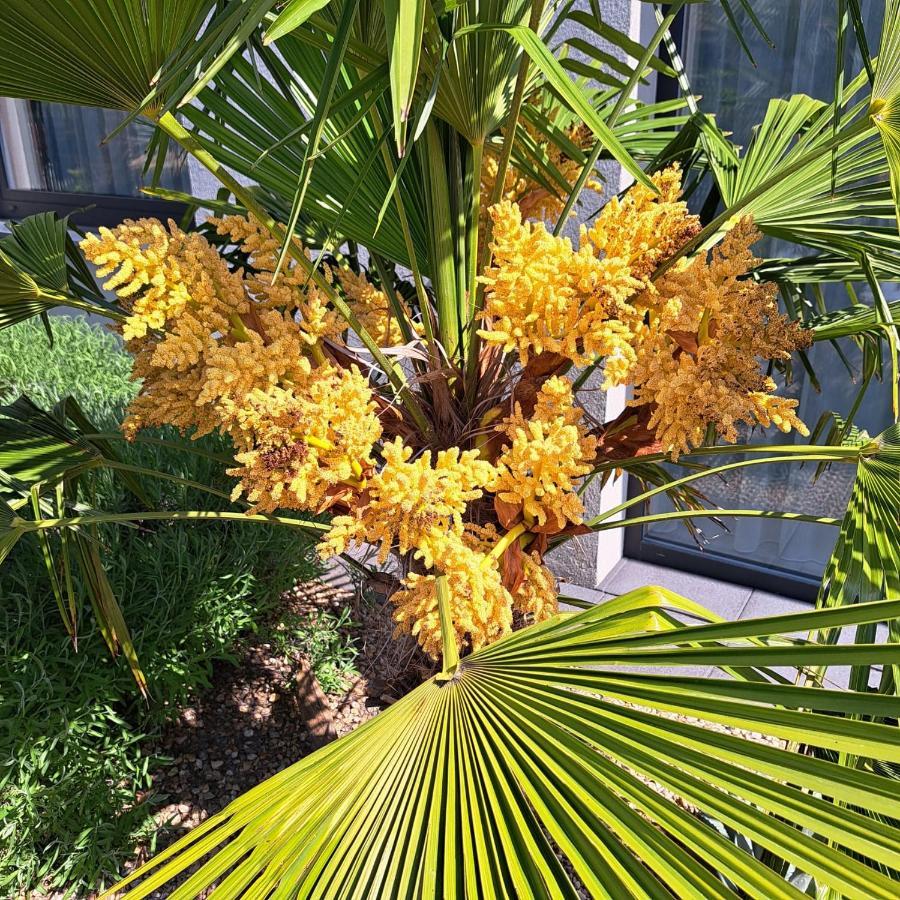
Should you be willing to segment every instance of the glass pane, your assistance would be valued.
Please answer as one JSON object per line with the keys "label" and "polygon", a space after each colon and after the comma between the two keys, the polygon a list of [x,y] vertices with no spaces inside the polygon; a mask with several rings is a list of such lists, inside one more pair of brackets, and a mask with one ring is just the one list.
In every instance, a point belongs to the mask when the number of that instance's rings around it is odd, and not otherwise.
{"label": "glass pane", "polygon": [[[686,25],[684,48],[686,64],[694,92],[702,96],[704,109],[716,112],[720,126],[733,133],[733,140],[746,145],[753,126],[762,121],[769,99],[802,92],[826,100],[833,96],[837,4],[830,0],[754,0],[753,6],[777,48],[773,52],[744,19],[744,31],[758,66],[753,67],[730,30],[720,4],[691,6]],[[711,501],[723,508],[765,508],[836,517],[844,514],[855,471],[850,465],[834,465],[813,483],[814,465],[780,464],[747,468],[696,483]],[[833,545],[835,533],[824,526],[774,520],[726,519],[724,528],[708,520],[701,522],[703,550],[740,562],[751,562],[782,570],[788,575],[820,577]],[[799,401],[799,416],[812,428],[826,409],[848,414],[858,386],[831,345],[816,345],[809,356],[822,386],[818,393],[799,364],[795,368],[793,382],[780,390]],[[888,386],[877,383],[870,388],[855,423],[875,435],[892,423]],[[651,525],[644,534],[653,540],[689,549],[698,545],[678,521]],[[883,0],[862,0],[862,9],[875,47],[884,7]],[[757,246],[757,253],[769,256],[794,255],[796,249],[782,242],[766,241]],[[826,304],[831,308],[849,303],[841,285],[825,290]],[[859,355],[852,343],[841,344],[855,377],[859,375]],[[770,443],[803,442],[797,435],[784,436],[773,429],[766,433]],[[848,54],[847,72],[854,75],[862,68],[859,54]],[[764,435],[745,429],[741,442],[761,441]],[[871,293],[865,285],[856,285],[860,299],[871,304]],[[672,508],[664,501],[653,504],[653,511]],[[885,287],[888,296],[898,296],[897,285]]]}
{"label": "glass pane", "polygon": [[[101,141],[121,121],[122,113],[104,109],[0,99],[0,133],[3,161],[7,184],[13,189],[83,193],[120,196],[138,196],[141,185],[149,183],[150,175],[142,174],[151,127],[147,123],[135,122],[105,145]],[[187,191],[189,187],[187,167],[182,156],[170,153],[165,164],[161,183],[167,187]]]}

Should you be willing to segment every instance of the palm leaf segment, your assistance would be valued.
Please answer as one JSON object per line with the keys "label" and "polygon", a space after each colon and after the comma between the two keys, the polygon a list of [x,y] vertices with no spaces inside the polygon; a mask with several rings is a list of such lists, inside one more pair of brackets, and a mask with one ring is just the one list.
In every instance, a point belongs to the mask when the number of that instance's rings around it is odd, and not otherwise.
{"label": "palm leaf segment", "polygon": [[[659,588],[644,588],[574,616],[563,615],[513,635],[461,661],[447,681],[430,680],[359,730],[268,780],[200,826],[117,888],[140,882],[126,896],[144,897],[202,859],[200,867],[169,896],[194,897],[216,882],[216,897],[575,897],[578,882],[594,897],[733,897],[733,889],[754,896],[800,898],[803,894],[652,787],[657,784],[849,897],[895,897],[897,885],[863,861],[900,866],[900,830],[819,799],[819,795],[884,814],[896,811],[896,783],[862,768],[853,770],[729,733],[730,725],[836,752],[851,748],[860,755],[900,761],[897,730],[846,716],[897,714],[895,698],[797,687],[749,666],[839,664],[865,658],[900,657],[900,647],[822,646],[768,636],[810,627],[876,620],[895,615],[900,604],[887,602],[731,624],[682,625],[675,617],[704,615],[699,606]],[[733,681],[655,675],[655,667],[698,664],[730,667]]]}
{"label": "palm leaf segment", "polygon": [[52,102],[82,104],[129,111],[140,110],[161,67],[189,33],[195,35],[215,0],[59,0],[48,4],[16,1],[3,4],[3,28],[0,32],[0,59],[8,60],[10,65],[0,65],[0,95]]}
{"label": "palm leaf segment", "polygon": [[[801,94],[770,101],[764,118],[743,156],[709,155],[726,208],[740,209],[740,215],[752,215],[757,226],[768,236],[813,248],[825,254],[832,274],[836,260],[843,260],[853,268],[839,274],[864,279],[859,256],[868,254],[880,278],[900,278],[900,242],[884,150],[866,119],[856,118],[866,103],[853,100],[865,84],[865,74],[858,76],[847,88],[848,106],[843,111],[841,134],[842,144],[832,185],[832,154],[825,151],[833,140],[834,106]],[[756,191],[768,183],[769,187],[756,195]],[[786,174],[782,179],[775,177],[780,170]]]}
{"label": "palm leaf segment", "polygon": [[83,258],[68,235],[68,220],[51,213],[41,213],[11,224],[10,233],[0,238],[0,329],[42,314],[59,305],[65,305],[112,318],[123,318],[122,313],[106,300],[86,266]]}
{"label": "palm leaf segment", "polygon": [[[879,597],[900,597],[900,525],[897,514],[900,504],[900,425],[893,425],[872,442],[863,431],[857,441],[868,444],[861,449],[855,484],[833,553],[827,565],[818,600],[819,605],[825,607],[845,606]],[[884,666],[881,676],[881,691],[896,693],[900,684],[900,667]],[[864,687],[870,683],[870,666],[853,666],[851,683]],[[900,619],[888,622],[889,640],[900,643]],[[872,627],[861,629],[855,640],[867,641],[873,639]],[[838,639],[837,631],[825,631],[819,637],[832,642]]]}
{"label": "palm leaf segment", "polygon": [[886,0],[882,38],[870,108],[871,117],[882,138],[890,172],[891,185],[898,216],[900,220],[900,0]]}
{"label": "palm leaf segment", "polygon": [[[73,398],[65,398],[49,413],[38,408],[26,397],[22,396],[9,406],[0,407],[0,564],[25,532],[24,523],[16,514],[31,505],[36,513],[46,513],[55,518],[82,511],[79,501],[79,481],[91,470],[116,465],[119,459],[107,441],[86,436],[95,430]],[[95,526],[61,530],[57,554],[46,534],[38,535],[51,586],[61,617],[70,637],[76,645],[81,606],[73,560],[77,560],[80,583],[89,600],[102,635],[113,657],[122,651],[139,688],[146,696],[148,688],[129,629],[100,557],[100,536]],[[140,483],[128,469],[115,473],[143,505],[150,503]]]}
{"label": "palm leaf segment", "polygon": [[856,602],[882,596],[900,596],[900,524],[897,520],[897,511],[900,507],[900,425],[894,425],[870,444],[871,452],[863,451],[860,457],[856,480],[850,502],[842,523],[837,547],[827,567],[822,587],[827,591],[829,606]]}
{"label": "palm leaf segment", "polygon": [[47,212],[24,220],[21,224],[12,226],[11,233],[0,240],[0,327],[5,327],[39,314],[60,303],[60,293],[67,289],[66,264],[66,221]]}

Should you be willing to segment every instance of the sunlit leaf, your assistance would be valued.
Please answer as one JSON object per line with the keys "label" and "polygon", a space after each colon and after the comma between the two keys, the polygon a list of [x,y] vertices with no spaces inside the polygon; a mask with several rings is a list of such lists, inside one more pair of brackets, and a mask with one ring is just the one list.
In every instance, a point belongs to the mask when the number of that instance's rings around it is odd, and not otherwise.
{"label": "sunlit leaf", "polygon": [[427,0],[384,0],[384,13],[390,74],[393,122],[398,155],[403,157],[406,144],[406,124],[411,112],[422,48],[422,40]]}
{"label": "sunlit leaf", "polygon": [[31,0],[4,0],[0,33],[0,96],[113,108],[129,112],[141,108],[163,63],[199,30],[216,0],[55,0],[51,3],[36,3]]}
{"label": "sunlit leaf", "polygon": [[[682,625],[705,610],[660,588],[644,588],[572,616],[561,616],[513,635],[461,660],[448,679],[431,679],[354,732],[269,779],[206,821],[115,888],[131,899],[147,896],[196,863],[178,896],[197,897],[213,884],[225,896],[288,891],[295,897],[393,898],[398,896],[577,897],[577,884],[591,896],[735,897],[719,874],[747,896],[801,898],[801,893],[682,807],[695,807],[848,896],[893,898],[896,885],[871,864],[900,865],[900,830],[850,809],[836,810],[823,796],[889,815],[896,801],[896,783],[889,778],[791,752],[780,741],[796,741],[834,751],[847,747],[877,759],[900,759],[896,729],[849,718],[856,713],[880,715],[897,711],[897,701],[890,697],[807,688],[755,678],[712,679],[653,674],[660,667],[705,663],[747,672],[772,662],[804,667],[819,660],[900,659],[900,646],[821,646],[776,637],[784,632],[881,620],[900,612],[900,603],[883,603],[740,622]],[[707,727],[710,723],[757,732],[774,740],[763,744]]]}
{"label": "sunlit leaf", "polygon": [[889,166],[891,183],[898,219],[900,219],[900,0],[885,0],[882,37],[869,113],[882,138]]}

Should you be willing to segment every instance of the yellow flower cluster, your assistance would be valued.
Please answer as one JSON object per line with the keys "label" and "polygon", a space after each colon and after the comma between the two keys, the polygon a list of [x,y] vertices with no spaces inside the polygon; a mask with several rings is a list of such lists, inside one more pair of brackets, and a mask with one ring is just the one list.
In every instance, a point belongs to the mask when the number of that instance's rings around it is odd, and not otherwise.
{"label": "yellow flower cluster", "polygon": [[411,551],[428,567],[443,564],[449,547],[460,543],[464,530],[463,516],[469,503],[483,495],[483,487],[494,473],[491,464],[479,458],[477,451],[461,451],[457,448],[437,452],[433,466],[431,450],[412,460],[412,450],[398,438],[383,447],[384,467],[367,481],[364,500],[351,515],[336,517],[323,547],[325,554],[341,553],[352,543],[381,543],[381,561],[386,559],[392,547],[397,546],[401,555]]}
{"label": "yellow flower cluster", "polygon": [[[463,532],[459,540],[449,544],[441,562],[441,571],[447,578],[450,611],[459,650],[467,645],[474,650],[499,638],[511,630],[513,599],[504,586],[497,562],[486,555],[491,541],[497,535],[493,529],[484,532],[470,525]],[[404,588],[392,596],[398,633],[410,633],[417,639],[425,652],[436,658],[441,653],[441,628],[434,574],[410,573],[403,581]]]}
{"label": "yellow flower cluster", "polygon": [[[351,544],[381,543],[380,559],[384,562],[392,548],[403,554],[409,553],[424,567],[446,575],[451,595],[452,616],[459,646],[467,642],[473,649],[502,635],[511,629],[513,600],[503,585],[498,561],[489,555],[490,547],[498,538],[494,529],[480,529],[463,521],[469,504],[482,496],[484,487],[492,478],[494,469],[474,451],[447,450],[438,452],[433,461],[430,450],[412,460],[412,452],[399,438],[383,447],[384,467],[367,480],[361,500],[349,515],[335,517],[319,551],[325,557],[344,552]],[[441,637],[434,573],[412,573],[404,579],[404,589],[392,595],[398,629],[413,634],[428,654],[439,656]]]}
{"label": "yellow flower cluster", "polygon": [[240,479],[234,497],[244,494],[256,510],[271,511],[279,507],[315,510],[372,465],[371,451],[382,432],[371,389],[357,369],[340,369],[325,361],[312,359],[308,352],[319,337],[338,334],[332,312],[322,306],[321,297],[300,267],[292,267],[273,285],[278,246],[254,223],[237,216],[216,222],[246,253],[254,273],[232,272],[220,254],[199,234],[185,234],[171,221],[167,230],[154,220],[129,221],[82,242],[85,257],[96,264],[130,314],[122,332],[134,357],[133,376],[143,382],[122,427],[130,436],[143,427],[169,424],[201,435],[216,429],[232,437],[239,466],[229,471]]}
{"label": "yellow flower cluster", "polygon": [[[275,307],[297,315],[301,338],[311,345],[322,338],[340,341],[342,333],[346,330],[346,323],[329,304],[327,299],[317,287],[304,267],[291,258],[287,258],[277,278],[275,274],[281,243],[255,218],[233,215],[220,218],[210,217],[206,223],[215,227],[218,234],[229,237],[247,257],[251,270],[245,276],[245,288],[258,305]],[[323,267],[323,275],[329,281],[333,280],[329,267]]]}
{"label": "yellow flower cluster", "polygon": [[809,343],[808,333],[778,312],[775,285],[757,283],[746,275],[760,262],[749,249],[760,236],[747,218],[734,227],[708,260],[704,254],[666,274],[656,285],[656,289],[638,300],[647,308],[647,324],[641,327],[636,344],[637,360],[633,375],[635,390],[634,405],[649,404],[654,408],[649,423],[666,450],[674,455],[703,443],[709,425],[728,442],[736,441],[738,423],[774,425],[784,432],[794,429],[809,434],[795,412],[797,401],[772,395],[776,384],[762,372],[759,359],[788,359],[792,351]]}
{"label": "yellow flower cluster", "polygon": [[183,232],[171,219],[167,228],[156,219],[126,220],[114,229],[101,227],[98,234],[89,234],[81,244],[81,249],[87,259],[97,266],[97,276],[108,279],[103,284],[104,289],[114,291],[129,316],[122,329],[125,341],[146,336],[149,330],[161,330],[189,306],[204,306],[219,325],[226,325],[230,314],[245,312],[248,308],[241,276],[230,272],[226,263],[201,235]]}
{"label": "yellow flower cluster", "polygon": [[643,314],[630,303],[632,296],[649,289],[649,278],[659,261],[693,234],[699,225],[680,199],[680,175],[676,166],[654,176],[658,195],[640,185],[630,190],[623,200],[609,202],[590,230],[583,228],[577,252],[568,239],[552,236],[542,223],[524,223],[518,206],[504,201],[490,210],[493,221],[492,262],[481,278],[486,287],[484,319],[486,327],[478,333],[488,342],[501,345],[505,353],[517,351],[523,366],[533,356],[545,352],[561,354],[580,366],[604,356],[607,386],[624,382],[635,362],[633,343]]}
{"label": "yellow flower cluster", "polygon": [[504,502],[520,508],[526,522],[560,531],[569,523],[577,524],[581,522],[583,507],[580,497],[575,493],[577,480],[590,472],[598,441],[588,434],[581,423],[582,411],[575,406],[570,381],[559,377],[552,377],[540,388],[533,416],[526,420],[518,403],[513,414],[506,418],[501,426],[508,440],[495,463],[497,475],[488,488]]}
{"label": "yellow flower cluster", "polygon": [[523,557],[523,581],[513,596],[514,609],[526,616],[533,622],[540,622],[558,613],[558,594],[556,580],[551,571],[540,560],[538,553],[525,553]]}
{"label": "yellow flower cluster", "polygon": [[[740,422],[806,430],[795,414],[796,401],[773,395],[774,385],[758,361],[786,358],[807,340],[806,332],[779,314],[773,288],[747,277],[758,262],[749,248],[757,236],[749,220],[736,224],[718,250],[681,263],[654,282],[656,268],[696,233],[699,225],[680,199],[679,170],[674,167],[653,176],[658,192],[638,186],[606,206],[590,229],[583,227],[578,248],[523,218],[551,208],[532,191],[493,207],[492,263],[481,278],[486,287],[483,339],[526,365],[544,353],[482,421],[482,432],[510,407],[513,411],[472,449],[413,450],[406,422],[385,437],[378,411],[384,409],[344,343],[348,327],[329,302],[329,285],[341,290],[367,332],[382,346],[404,340],[387,295],[358,273],[326,267],[317,286],[302,261],[290,260],[276,276],[280,245],[258,222],[235,215],[209,221],[244,265],[235,268],[202,236],[151,220],[129,221],[86,238],[82,248],[128,313],[123,332],[141,387],[123,427],[128,435],[145,426],[170,424],[198,435],[219,429],[234,444],[234,499],[243,498],[253,511],[312,510],[342,505],[319,549],[323,556],[343,553],[355,544],[376,544],[383,563],[392,551],[406,558],[408,573],[393,598],[397,630],[413,634],[428,654],[439,655],[442,631],[434,580],[446,576],[458,647],[473,650],[510,632],[515,621],[541,621],[556,612],[556,582],[542,560],[549,535],[578,529],[584,512],[577,486],[595,464],[600,440],[588,431],[568,379],[558,374],[566,360],[580,365],[603,358],[607,385],[631,383],[647,444],[655,437],[673,457],[703,442],[709,429],[734,442]],[[526,190],[517,180],[509,193]]]}
{"label": "yellow flower cluster", "polygon": [[[503,189],[499,199],[518,205],[523,218],[544,221],[555,220],[562,213],[565,199],[514,166],[511,160],[505,171]],[[553,166],[570,187],[574,185],[581,171],[582,164],[566,156],[556,143],[549,143],[544,135],[526,121],[525,125],[532,139],[545,155],[549,164]],[[499,170],[499,160],[493,152],[487,152],[484,158],[481,174],[481,205],[482,215],[486,215],[494,191]],[[592,145],[592,135],[585,125],[571,127],[567,133],[568,139],[582,150]],[[588,178],[586,188],[599,192],[603,187],[595,178]]]}
{"label": "yellow flower cluster", "polygon": [[234,456],[239,466],[227,471],[240,480],[233,493],[232,500],[244,495],[255,511],[272,512],[282,507],[305,510],[324,508],[330,500],[357,485],[364,470],[372,466],[371,450],[382,434],[368,383],[355,367],[348,370],[326,364],[316,369],[302,391],[274,387],[267,391],[255,390],[246,396],[242,407],[235,410],[235,429],[240,428],[247,448]]}
{"label": "yellow flower cluster", "polygon": [[[462,533],[461,540],[442,561],[442,571],[447,577],[450,611],[456,634],[458,648],[475,650],[509,633],[513,624],[513,611],[519,612],[530,622],[539,622],[555,614],[558,609],[555,579],[536,553],[522,555],[523,581],[512,594],[504,585],[498,560],[490,555],[491,548],[497,545],[499,534],[492,524],[481,527],[469,524]],[[403,579],[403,588],[392,596],[398,633],[409,633],[417,639],[426,653],[437,658],[441,651],[441,628],[434,574],[411,573]]]}

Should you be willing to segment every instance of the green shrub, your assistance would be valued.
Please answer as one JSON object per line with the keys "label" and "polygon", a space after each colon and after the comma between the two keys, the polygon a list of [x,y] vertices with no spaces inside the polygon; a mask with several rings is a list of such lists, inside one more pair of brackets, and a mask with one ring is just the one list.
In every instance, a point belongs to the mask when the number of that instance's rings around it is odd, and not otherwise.
{"label": "green shrub", "polygon": [[346,689],[348,681],[359,675],[356,665],[359,650],[349,632],[353,625],[348,607],[337,613],[322,610],[303,615],[289,613],[283,617],[269,637],[278,652],[284,654],[297,650],[305,655],[323,691],[330,694],[336,694]]}
{"label": "green shrub", "polygon": [[[188,525],[168,522],[146,527],[102,529],[102,552],[112,585],[129,625],[153,696],[150,704],[140,700],[125,661],[110,658],[88,608],[81,611],[77,652],[70,644],[56,608],[36,541],[21,540],[0,572],[0,893],[6,896],[47,882],[76,890],[111,879],[138,839],[151,833],[152,802],[135,804],[135,796],[148,787],[153,763],[144,742],[194,690],[208,682],[213,661],[231,658],[237,637],[263,619],[275,598],[294,579],[312,576],[316,570],[310,550],[290,530],[232,523]],[[112,335],[76,320],[53,319],[55,346],[49,349],[43,330],[28,322],[0,334],[0,377],[8,398],[24,390],[44,406],[66,393],[76,395],[90,417],[110,428],[131,393],[128,361]],[[155,468],[221,488],[228,487],[220,463],[153,445],[121,445],[122,456],[130,463]],[[147,480],[145,487],[157,508],[216,508],[216,498],[172,483]],[[116,510],[133,509],[136,501],[106,472],[95,480],[95,507]],[[205,450],[222,452],[223,442],[210,437],[200,442]]]}
{"label": "green shrub", "polygon": [[47,333],[40,320],[30,320],[0,332],[0,400],[7,402],[19,394],[25,393],[39,406],[46,408],[65,395],[73,395],[87,412],[101,424],[108,425],[116,421],[122,408],[136,392],[136,386],[129,378],[131,365],[129,357],[123,352],[119,338],[102,325],[93,325],[82,318],[52,316],[50,320],[54,346],[49,347]]}

